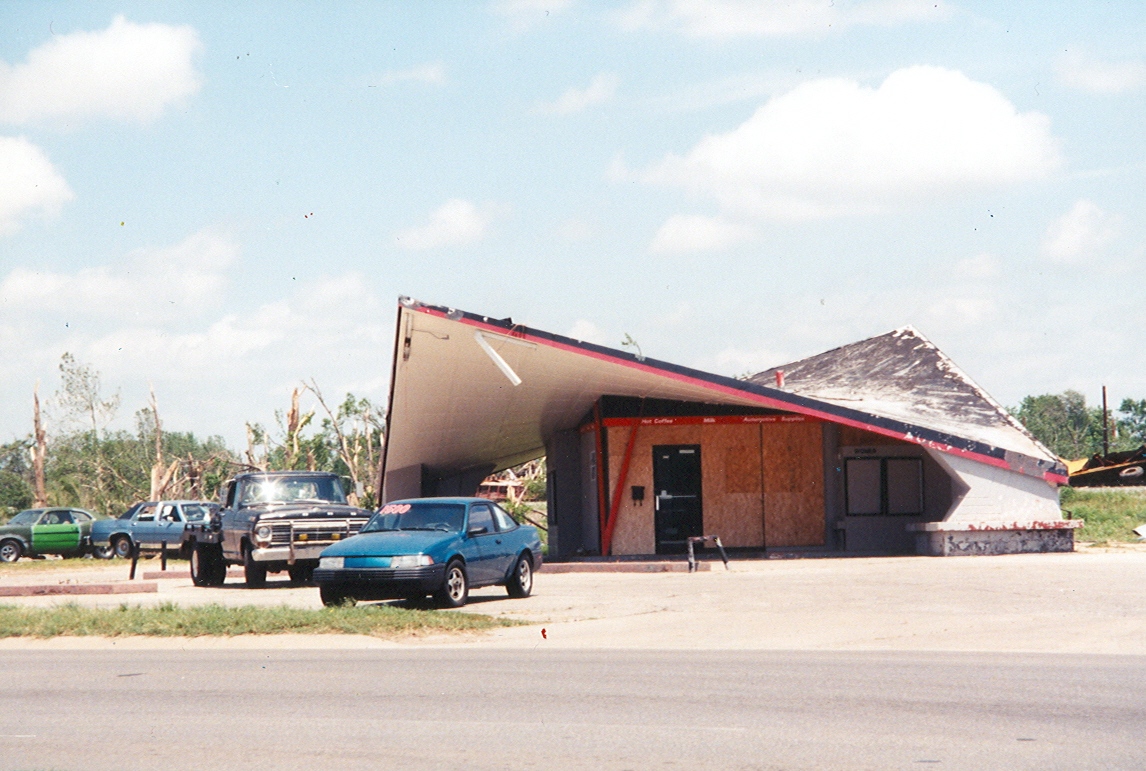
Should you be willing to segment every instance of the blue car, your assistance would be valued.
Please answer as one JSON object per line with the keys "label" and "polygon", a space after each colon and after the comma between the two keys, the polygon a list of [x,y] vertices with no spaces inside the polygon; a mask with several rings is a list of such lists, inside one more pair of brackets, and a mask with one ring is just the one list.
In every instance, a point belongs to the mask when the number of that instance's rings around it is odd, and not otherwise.
{"label": "blue car", "polygon": [[330,606],[359,600],[420,599],[431,594],[442,607],[460,607],[466,603],[470,587],[504,584],[510,597],[526,597],[532,592],[533,574],[542,564],[541,542],[536,528],[517,524],[509,514],[489,500],[478,498],[425,498],[396,501],[382,506],[357,535],[324,549],[312,578],[319,586],[323,604]]}
{"label": "blue car", "polygon": [[172,501],[148,502],[137,503],[117,519],[96,521],[92,526],[90,537],[91,548],[96,555],[105,558],[117,557],[130,558],[135,544],[145,549],[160,549],[165,542],[170,552],[177,553],[184,558],[188,557],[185,532],[188,527],[210,520],[218,505],[212,502],[183,500]]}

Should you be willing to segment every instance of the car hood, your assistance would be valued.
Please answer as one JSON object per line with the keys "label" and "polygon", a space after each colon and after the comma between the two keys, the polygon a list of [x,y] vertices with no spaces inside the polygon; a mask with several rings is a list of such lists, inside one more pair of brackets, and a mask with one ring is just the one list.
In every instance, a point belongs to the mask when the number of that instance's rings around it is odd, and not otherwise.
{"label": "car hood", "polygon": [[387,556],[426,553],[459,537],[459,533],[438,531],[383,531],[355,535],[322,551],[321,556]]}

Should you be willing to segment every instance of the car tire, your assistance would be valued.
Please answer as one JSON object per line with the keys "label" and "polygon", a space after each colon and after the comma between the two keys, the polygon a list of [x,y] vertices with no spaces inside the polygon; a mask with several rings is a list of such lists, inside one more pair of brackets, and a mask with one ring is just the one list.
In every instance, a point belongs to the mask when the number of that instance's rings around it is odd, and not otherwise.
{"label": "car tire", "polygon": [[352,606],[356,604],[356,599],[346,594],[341,590],[332,585],[324,584],[320,586],[320,598],[325,607]]}
{"label": "car tire", "polygon": [[464,564],[459,560],[455,559],[450,561],[447,565],[442,586],[435,594],[435,598],[438,604],[447,608],[458,608],[464,606],[468,598],[469,583]]}
{"label": "car tire", "polygon": [[225,582],[226,574],[226,565],[223,561],[219,547],[211,544],[194,544],[190,551],[190,570],[194,585],[203,587],[220,586]]}
{"label": "car tire", "polygon": [[267,570],[266,566],[254,560],[251,549],[248,546],[243,553],[244,576],[248,588],[261,588],[265,587],[266,583]]}
{"label": "car tire", "polygon": [[115,556],[126,559],[132,558],[132,540],[127,536],[118,536],[110,543]]}
{"label": "car tire", "polygon": [[13,563],[19,560],[23,553],[23,547],[19,541],[9,539],[0,543],[0,562],[7,563]]}
{"label": "car tire", "polygon": [[525,598],[531,594],[533,582],[532,562],[528,554],[523,553],[519,557],[506,584],[507,593],[514,598]]}
{"label": "car tire", "polygon": [[101,545],[91,547],[91,555],[96,558],[110,560],[115,556],[115,552],[112,546],[108,545]]}
{"label": "car tire", "polygon": [[312,580],[314,568],[309,566],[299,566],[288,567],[288,573],[291,583],[297,585],[307,584]]}

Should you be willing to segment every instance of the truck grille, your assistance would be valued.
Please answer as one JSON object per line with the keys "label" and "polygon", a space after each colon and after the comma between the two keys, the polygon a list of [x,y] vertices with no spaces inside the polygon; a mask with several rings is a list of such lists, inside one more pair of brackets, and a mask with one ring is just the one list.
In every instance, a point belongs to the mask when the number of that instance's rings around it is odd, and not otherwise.
{"label": "truck grille", "polygon": [[343,540],[357,533],[366,522],[367,518],[349,518],[311,521],[301,520],[272,523],[272,531],[271,546],[325,545]]}

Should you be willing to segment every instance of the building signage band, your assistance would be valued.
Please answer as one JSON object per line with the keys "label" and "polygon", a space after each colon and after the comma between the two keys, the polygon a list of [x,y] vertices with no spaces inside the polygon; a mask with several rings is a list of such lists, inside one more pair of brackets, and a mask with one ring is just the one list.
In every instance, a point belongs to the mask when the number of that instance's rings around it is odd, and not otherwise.
{"label": "building signage band", "polygon": [[606,418],[602,422],[605,427],[630,426],[638,423],[643,427],[647,426],[698,425],[736,425],[759,424],[815,423],[820,421],[809,416],[790,414],[777,415],[719,416],[686,416],[639,418]]}

